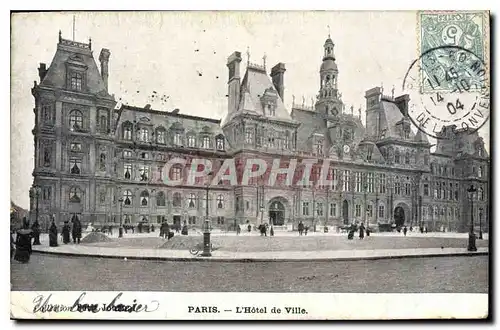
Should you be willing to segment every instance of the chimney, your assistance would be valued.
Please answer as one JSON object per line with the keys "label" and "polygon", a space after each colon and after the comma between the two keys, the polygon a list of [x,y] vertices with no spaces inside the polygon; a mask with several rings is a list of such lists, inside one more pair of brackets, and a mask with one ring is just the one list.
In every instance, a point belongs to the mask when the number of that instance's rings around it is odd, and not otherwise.
{"label": "chimney", "polygon": [[41,83],[46,75],[47,72],[46,65],[45,63],[40,63],[39,66],[38,70],[40,79],[40,83]]}
{"label": "chimney", "polygon": [[406,94],[396,97],[394,101],[401,112],[405,117],[408,116],[408,109],[410,98],[408,94]]}
{"label": "chimney", "polygon": [[106,92],[108,91],[108,81],[109,73],[108,66],[110,54],[109,50],[103,48],[100,53],[99,58],[99,60],[101,64],[101,76],[104,83]]}
{"label": "chimney", "polygon": [[144,108],[144,109],[149,110],[151,109],[151,104],[146,104]]}
{"label": "chimney", "polygon": [[282,100],[284,100],[284,74],[286,70],[285,68],[285,64],[283,63],[277,63],[271,70],[271,75],[273,84]]}
{"label": "chimney", "polygon": [[227,66],[229,71],[228,84],[228,113],[231,113],[237,110],[240,98],[240,63],[242,59],[241,56],[241,52],[236,51],[228,57],[227,62]]}

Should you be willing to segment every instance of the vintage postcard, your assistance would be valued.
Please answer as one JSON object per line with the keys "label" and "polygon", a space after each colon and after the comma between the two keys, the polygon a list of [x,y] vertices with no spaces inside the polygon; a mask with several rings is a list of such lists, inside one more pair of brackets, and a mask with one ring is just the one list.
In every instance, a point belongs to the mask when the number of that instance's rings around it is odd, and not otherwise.
{"label": "vintage postcard", "polygon": [[11,17],[11,201],[10,221],[11,319],[238,320],[483,319],[489,316],[490,150],[490,15],[488,11],[375,11],[145,12],[12,12]]}

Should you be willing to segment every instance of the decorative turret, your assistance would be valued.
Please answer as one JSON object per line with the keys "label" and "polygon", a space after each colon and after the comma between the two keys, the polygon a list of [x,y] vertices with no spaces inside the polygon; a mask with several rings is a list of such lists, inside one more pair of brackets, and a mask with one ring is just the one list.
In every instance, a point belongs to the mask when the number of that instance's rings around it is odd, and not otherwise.
{"label": "decorative turret", "polygon": [[323,61],[320,68],[320,89],[317,97],[316,110],[325,114],[328,116],[336,116],[342,112],[343,106],[337,86],[338,72],[337,64],[335,63],[334,48],[334,44],[329,35],[328,38],[325,42],[324,46],[324,52]]}

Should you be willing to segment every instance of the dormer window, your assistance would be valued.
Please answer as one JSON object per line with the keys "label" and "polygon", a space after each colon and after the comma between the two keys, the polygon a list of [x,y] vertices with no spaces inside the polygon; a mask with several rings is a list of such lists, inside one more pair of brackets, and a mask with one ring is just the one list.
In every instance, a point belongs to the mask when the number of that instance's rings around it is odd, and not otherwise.
{"label": "dormer window", "polygon": [[366,159],[367,161],[371,161],[372,159],[373,150],[373,146],[371,145],[369,146],[368,146],[367,150],[367,154]]}
{"label": "dormer window", "polygon": [[245,133],[245,142],[248,144],[253,144],[253,130],[249,129],[247,129]]}
{"label": "dormer window", "polygon": [[71,72],[70,75],[70,85],[72,90],[82,91],[83,81],[83,74],[78,72]]}
{"label": "dormer window", "polygon": [[140,128],[138,133],[138,137],[140,141],[144,142],[148,142],[149,140],[149,130],[146,128]]}
{"label": "dormer window", "polygon": [[182,138],[180,133],[175,133],[173,137],[173,141],[174,145],[180,146],[181,144],[182,146]]}
{"label": "dormer window", "polygon": [[275,116],[275,108],[273,104],[267,104],[267,112],[268,116]]}
{"label": "dormer window", "polygon": [[133,127],[132,123],[128,122],[127,122],[123,124],[123,139],[126,140],[132,140],[132,127]]}
{"label": "dormer window", "polygon": [[196,139],[194,135],[190,135],[187,137],[188,147],[193,148],[197,147],[196,146]]}
{"label": "dormer window", "polygon": [[216,143],[216,149],[218,150],[222,150],[226,149],[224,147],[224,139],[222,135],[217,135],[215,139]]}
{"label": "dormer window", "polygon": [[202,139],[202,148],[207,149],[211,148],[210,147],[210,137],[206,136],[205,135]]}
{"label": "dormer window", "polygon": [[323,140],[320,138],[316,138],[315,141],[313,149],[313,153],[316,155],[322,155],[323,153]]}

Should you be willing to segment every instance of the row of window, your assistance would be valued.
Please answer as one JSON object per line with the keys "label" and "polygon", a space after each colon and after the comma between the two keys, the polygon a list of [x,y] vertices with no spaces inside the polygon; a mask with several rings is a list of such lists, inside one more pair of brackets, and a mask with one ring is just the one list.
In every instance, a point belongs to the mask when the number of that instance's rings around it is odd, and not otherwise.
{"label": "row of window", "polygon": [[[189,193],[186,198],[187,206],[190,208],[196,208],[198,204],[204,208],[206,204],[206,197],[204,194],[202,198],[193,193]],[[72,187],[69,192],[69,201],[73,203],[81,203],[82,194],[81,190],[77,187]],[[126,206],[131,206],[135,197],[132,191],[127,189],[123,193],[123,204]],[[139,196],[139,206],[148,206],[150,201],[150,195],[148,191],[144,189]],[[172,207],[182,207],[182,196],[180,192],[175,192],[172,197]],[[166,206],[166,196],[164,192],[161,191],[156,193],[156,206]],[[220,194],[216,196],[216,207],[222,210],[225,206],[225,202],[224,195]],[[99,201],[103,204],[106,200],[106,191],[102,190],[99,195]],[[49,195],[48,199],[50,199],[50,186],[49,189]]]}
{"label": "row of window", "polygon": [[[434,185],[432,197],[435,199],[456,200],[457,202],[459,199],[459,186],[457,182],[455,185],[453,188],[453,182],[448,185],[444,182],[435,182]],[[476,199],[480,201],[485,201],[485,192],[482,187],[478,187],[477,192],[474,197]],[[424,183],[423,188],[423,196],[429,196],[430,192],[429,185],[428,183]]]}
{"label": "row of window", "polygon": [[[422,215],[424,219],[444,217],[448,216],[448,220],[454,217],[457,219],[460,217],[459,208],[455,207],[423,206],[422,209]],[[481,218],[485,215],[484,213],[484,209],[479,207],[478,212],[480,218]]]}
{"label": "row of window", "polygon": [[[290,131],[279,132],[272,130],[267,130],[263,128],[257,128],[257,134],[255,134],[255,129],[247,128],[245,131],[245,143],[251,145],[255,144],[258,147],[265,147],[273,149],[284,150],[289,150],[291,143]],[[234,134],[237,135],[238,131]]]}
{"label": "row of window", "polygon": [[[302,203],[302,216],[312,216],[311,207],[313,206],[312,202],[304,201]],[[330,217],[335,217],[340,216],[340,212],[338,212],[337,205],[336,203],[330,203],[330,207],[326,210]],[[316,216],[324,216],[324,204],[321,202],[316,202],[313,208]],[[373,204],[367,204],[366,207],[367,217],[371,219],[374,215]],[[361,217],[361,204],[356,204],[354,210],[355,211],[354,216],[357,217]],[[385,205],[379,205],[379,210],[378,218],[384,218],[385,214]]]}
{"label": "row of window", "polygon": [[[202,136],[199,140],[199,146],[198,144],[197,137],[193,134],[188,134],[185,137],[181,130],[173,130],[170,135],[171,139],[170,142],[176,146],[184,146],[184,139],[186,139],[186,146],[192,148],[200,147],[205,149],[209,149],[213,147],[212,138],[209,134]],[[155,137],[154,141],[159,144],[167,144],[167,130],[163,128],[158,128],[150,135],[150,130],[145,127],[141,127],[137,130],[136,139],[137,141],[146,142],[151,142]],[[122,125],[122,138],[125,140],[132,140],[133,132],[133,123],[127,122]],[[215,138],[215,146],[217,150],[225,150],[225,145],[224,137],[222,134],[218,134]]]}
{"label": "row of window", "polygon": [[[137,222],[149,223],[149,216],[143,215],[136,216],[129,214],[123,214],[123,224],[134,224],[133,220],[135,216]],[[194,216],[188,216],[187,224],[191,225],[202,224],[205,218],[205,217],[201,218],[198,222],[198,217]],[[156,224],[160,224],[164,222],[168,222],[172,223],[172,221],[165,218],[165,216],[157,215],[156,218]],[[221,216],[218,216],[214,219],[217,225],[223,225],[225,222],[225,217]],[[117,223],[116,218],[113,218],[113,221]]]}

